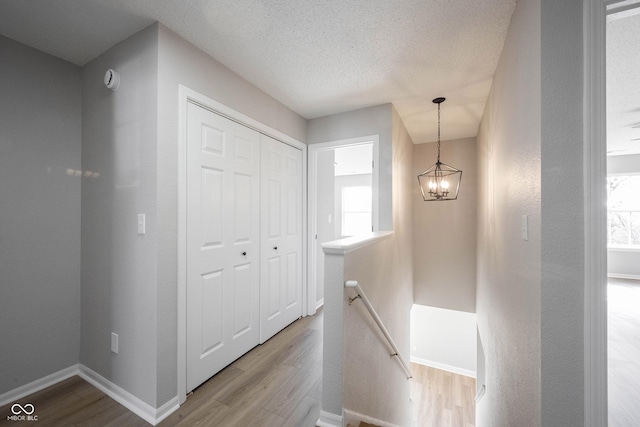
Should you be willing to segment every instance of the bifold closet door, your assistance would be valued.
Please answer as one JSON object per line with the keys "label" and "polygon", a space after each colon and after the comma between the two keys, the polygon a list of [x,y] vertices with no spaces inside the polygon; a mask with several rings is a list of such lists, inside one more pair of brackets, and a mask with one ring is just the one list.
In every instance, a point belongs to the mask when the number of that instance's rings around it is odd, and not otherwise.
{"label": "bifold closet door", "polygon": [[260,310],[261,324],[260,343],[264,342],[302,315],[302,156],[302,151],[269,137],[262,135],[261,203],[262,207],[261,230],[261,298]]}
{"label": "bifold closet door", "polygon": [[192,390],[259,343],[260,335],[259,289],[260,273],[260,133],[188,102],[187,135],[187,390]]}

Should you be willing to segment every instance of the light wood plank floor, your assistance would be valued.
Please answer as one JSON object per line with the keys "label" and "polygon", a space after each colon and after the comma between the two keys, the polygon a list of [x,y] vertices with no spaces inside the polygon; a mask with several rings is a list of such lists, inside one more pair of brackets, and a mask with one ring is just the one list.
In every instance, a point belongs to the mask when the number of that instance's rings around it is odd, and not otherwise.
{"label": "light wood plank floor", "polygon": [[608,357],[609,427],[617,427],[640,426],[640,281],[634,280],[608,279]]}
{"label": "light wood plank floor", "polygon": [[[314,316],[298,320],[262,345],[255,348],[196,389],[179,409],[162,422],[160,426],[272,427],[313,427],[319,416],[321,404],[322,338],[322,310]],[[149,426],[146,422],[80,378],[74,377],[20,400],[22,404],[33,403],[38,419],[37,426]],[[8,420],[6,415],[11,415],[9,405],[0,408],[0,426],[15,426],[17,422]]]}
{"label": "light wood plank floor", "polygon": [[422,365],[411,363],[411,369],[413,376],[411,393],[413,404],[413,427],[475,427],[475,379]]}

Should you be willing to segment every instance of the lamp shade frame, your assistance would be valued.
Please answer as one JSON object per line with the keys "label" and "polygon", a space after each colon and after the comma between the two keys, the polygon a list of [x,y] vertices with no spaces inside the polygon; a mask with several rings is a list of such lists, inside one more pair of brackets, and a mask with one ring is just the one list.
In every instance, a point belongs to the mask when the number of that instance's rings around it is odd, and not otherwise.
{"label": "lamp shade frame", "polygon": [[[462,171],[439,161],[418,175],[418,180],[424,201],[438,201],[457,200],[461,179]],[[446,182],[445,186],[442,182]]]}

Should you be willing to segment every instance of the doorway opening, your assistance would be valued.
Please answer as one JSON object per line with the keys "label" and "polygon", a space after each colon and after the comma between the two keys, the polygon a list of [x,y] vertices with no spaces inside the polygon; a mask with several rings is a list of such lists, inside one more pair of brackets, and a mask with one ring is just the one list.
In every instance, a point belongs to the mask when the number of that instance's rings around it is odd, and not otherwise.
{"label": "doorway opening", "polygon": [[309,281],[308,307],[320,308],[324,302],[324,254],[322,250],[323,243],[348,237],[364,235],[378,230],[378,135],[309,145],[309,204],[308,208],[309,218]]}
{"label": "doorway opening", "polygon": [[607,162],[607,366],[608,392],[608,426],[613,426],[640,425],[640,409],[637,404],[640,399],[640,100],[640,76],[637,71],[640,66],[640,2],[636,1],[615,2],[608,10],[606,26],[606,114],[607,131],[606,140]]}

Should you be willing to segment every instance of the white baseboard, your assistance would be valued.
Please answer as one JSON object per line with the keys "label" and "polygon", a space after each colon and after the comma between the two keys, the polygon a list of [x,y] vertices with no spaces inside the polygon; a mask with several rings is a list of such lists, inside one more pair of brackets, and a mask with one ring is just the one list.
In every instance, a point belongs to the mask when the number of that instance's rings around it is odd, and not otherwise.
{"label": "white baseboard", "polygon": [[146,403],[127,391],[106,379],[94,371],[81,364],[80,369],[79,376],[146,421],[153,425],[157,424],[173,412],[179,407],[177,396],[157,409]]}
{"label": "white baseboard", "polygon": [[77,375],[79,371],[79,365],[76,364],[44,377],[4,393],[0,395],[0,406],[3,406],[9,403],[14,402],[24,397],[39,391],[57,383]]}
{"label": "white baseboard", "polygon": [[331,413],[321,410],[319,419],[316,423],[316,427],[342,427],[346,424],[343,424],[343,416]]}
{"label": "white baseboard", "polygon": [[412,356],[410,357],[411,362],[450,372],[457,374],[466,376],[476,378],[476,372],[471,370],[466,369],[429,360]]}
{"label": "white baseboard", "polygon": [[146,403],[130,393],[106,379],[92,370],[83,365],[77,364],[7,392],[0,395],[0,407],[15,401],[72,377],[78,375],[85,380],[134,413],[153,425],[157,424],[179,408],[178,396],[175,397],[157,409]]}
{"label": "white baseboard", "polygon": [[611,278],[625,279],[634,280],[640,280],[640,276],[636,275],[621,274],[615,273],[608,273],[608,277]]}
{"label": "white baseboard", "polygon": [[320,309],[324,304],[324,298],[322,298],[322,299],[316,302],[316,310]]}
{"label": "white baseboard", "polygon": [[354,426],[358,426],[361,421],[378,426],[383,427],[401,427],[394,424],[362,414],[344,408],[344,424],[346,425],[350,424]]}

